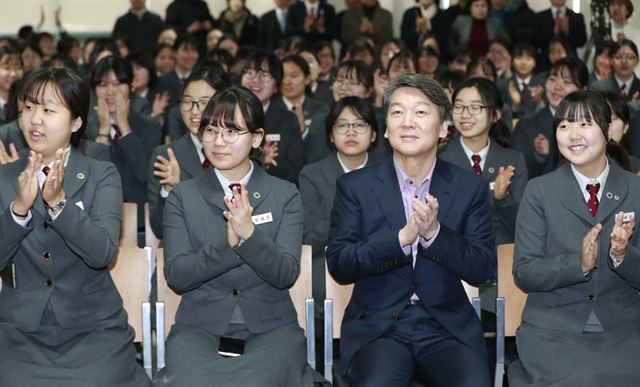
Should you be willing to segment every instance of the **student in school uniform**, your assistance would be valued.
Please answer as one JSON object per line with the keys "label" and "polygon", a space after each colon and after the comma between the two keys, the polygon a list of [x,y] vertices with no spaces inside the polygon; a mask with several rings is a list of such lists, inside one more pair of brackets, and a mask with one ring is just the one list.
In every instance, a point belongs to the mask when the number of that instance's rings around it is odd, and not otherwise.
{"label": "student in school uniform", "polygon": [[534,113],[543,103],[542,99],[544,92],[544,77],[538,75],[534,73],[536,66],[536,50],[531,44],[524,42],[520,42],[513,47],[512,54],[512,60],[513,74],[508,78],[500,80],[498,84],[505,106],[510,106],[513,118],[519,118],[525,115]]}
{"label": "student in school uniform", "polygon": [[147,199],[147,182],[149,161],[154,148],[160,145],[162,138],[161,126],[159,121],[150,117],[140,115],[130,108],[131,83],[133,78],[131,65],[123,58],[116,56],[109,56],[102,59],[96,64],[91,77],[91,83],[97,99],[96,115],[89,119],[84,137],[108,145],[110,149],[111,159],[118,169],[122,180],[123,195],[124,201],[138,204],[138,228],[144,227],[144,204]]}
{"label": "student in school uniform", "polygon": [[185,80],[185,86],[181,94],[179,105],[182,122],[190,131],[168,145],[161,145],[155,149],[151,158],[147,183],[147,190],[150,213],[150,222],[152,230],[157,237],[162,239],[162,215],[165,201],[172,189],[180,182],[200,176],[210,165],[202,150],[202,144],[198,136],[198,131],[203,111],[211,97],[217,92],[231,86],[231,81],[228,75],[215,67],[199,67]]}
{"label": "student in school uniform", "polygon": [[[213,166],[199,177],[180,184],[171,191],[164,210],[165,274],[169,285],[183,296],[167,342],[166,367],[157,382],[159,386],[302,386],[305,361],[305,341],[288,290],[299,274],[303,218],[302,205],[298,191],[293,184],[271,176],[250,159],[251,150],[259,147],[264,138],[262,102],[251,91],[241,86],[235,86],[215,94],[203,112],[199,132],[205,155]],[[244,354],[233,358],[223,358],[217,353],[220,346],[228,337],[244,343]]]}
{"label": "student in school uniform", "polygon": [[456,88],[452,96],[453,105],[452,110],[453,123],[458,134],[439,154],[442,159],[472,171],[488,180],[490,193],[489,204],[493,211],[493,221],[496,237],[496,244],[512,243],[514,239],[516,214],[528,180],[525,160],[521,153],[509,148],[509,130],[501,120],[502,101],[496,85],[487,79],[477,77],[466,80]]}
{"label": "student in school uniform", "polygon": [[298,175],[304,163],[304,147],[300,129],[300,124],[295,114],[288,109],[283,103],[276,103],[281,97],[274,97],[283,81],[283,68],[280,59],[273,53],[258,49],[248,60],[246,66],[242,69],[241,85],[252,91],[262,103],[264,111],[264,120],[265,140],[260,150],[262,160],[267,172],[272,175],[292,182],[297,183]]}
{"label": "student in school uniform", "polygon": [[617,92],[623,96],[627,102],[631,103],[636,110],[640,99],[640,79],[635,75],[635,70],[639,62],[639,53],[636,43],[627,39],[621,39],[612,44],[610,56],[611,57],[612,73],[608,78],[593,83],[592,88],[598,91],[612,91]]}
{"label": "student in school uniform", "polygon": [[76,147],[85,129],[89,106],[90,88],[83,78],[70,69],[36,69],[27,76],[19,97],[23,107],[20,119],[20,126],[30,148],[29,155],[9,164],[0,165],[0,246],[0,267],[4,284],[0,293],[0,346],[4,354],[0,358],[0,385],[10,387],[43,385],[83,386],[87,385],[150,386],[150,382],[135,360],[134,331],[127,323],[127,315],[122,306],[122,300],[109,274],[108,265],[116,257],[121,215],[122,191],[117,169],[111,164],[85,157]]}
{"label": "student in school uniform", "polygon": [[[640,158],[629,154],[629,147],[630,139],[628,135],[631,119],[631,110],[623,97],[618,93],[611,91],[607,92],[600,92],[607,100],[612,110],[611,125],[608,133],[610,140],[622,146],[629,160],[630,164],[629,166],[631,171],[637,174],[640,172]],[[620,166],[627,170],[624,165],[619,162]]]}
{"label": "student in school uniform", "polygon": [[[334,104],[342,98],[349,96],[356,96],[366,100],[368,104],[372,104],[370,100],[374,90],[373,72],[370,66],[360,60],[347,60],[340,64],[335,73],[331,89],[332,91],[332,104]],[[325,119],[327,115],[325,112],[319,112],[312,119],[308,134],[305,140],[305,164],[310,164],[319,161],[323,159],[332,153],[332,148],[327,141],[327,132],[325,123]],[[377,137],[381,138],[381,132],[380,123],[384,121],[383,117],[377,117],[378,126]]]}
{"label": "student in school uniform", "polygon": [[611,123],[611,110],[605,98],[594,91],[577,91],[565,97],[556,110],[554,124],[559,149],[566,162],[553,172],[530,181],[525,191],[517,219],[513,273],[516,283],[528,296],[516,337],[519,359],[508,367],[509,386],[629,386],[637,384],[640,374],[636,359],[640,356],[640,294],[640,238],[634,228],[640,209],[640,181],[637,176],[619,167],[609,156],[615,152],[624,157],[623,150],[609,143],[608,130]]}
{"label": "student in school uniform", "polygon": [[312,252],[313,294],[316,301],[317,310],[322,310],[322,303],[325,297],[325,266],[324,253],[328,240],[331,210],[333,206],[337,178],[346,173],[373,164],[375,157],[370,151],[377,138],[377,121],[375,113],[370,103],[358,96],[348,96],[338,100],[328,115],[326,121],[325,140],[334,150],[323,159],[303,167],[299,177],[299,185],[304,211],[304,228],[303,243],[312,246]]}
{"label": "student in school uniform", "polygon": [[558,163],[559,156],[552,124],[555,112],[562,99],[571,92],[581,89],[586,89],[588,84],[588,69],[582,61],[576,58],[564,58],[557,61],[549,71],[545,85],[545,94],[548,102],[548,106],[522,118],[518,121],[511,138],[511,147],[524,155],[527,166],[529,179],[536,177],[554,170]]}
{"label": "student in school uniform", "polygon": [[328,108],[325,104],[314,99],[306,95],[306,91],[311,82],[310,69],[308,64],[303,57],[296,55],[291,55],[286,57],[282,60],[283,72],[283,78],[280,87],[281,97],[274,99],[274,103],[279,105],[296,114],[300,126],[302,139],[304,140],[308,133],[313,117],[320,113],[328,114]]}

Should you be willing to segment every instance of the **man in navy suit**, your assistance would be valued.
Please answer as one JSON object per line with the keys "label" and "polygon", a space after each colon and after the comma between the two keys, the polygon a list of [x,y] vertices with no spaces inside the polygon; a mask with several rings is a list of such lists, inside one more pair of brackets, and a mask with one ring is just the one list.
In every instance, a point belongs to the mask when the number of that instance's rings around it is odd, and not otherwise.
{"label": "man in navy suit", "polygon": [[496,262],[495,239],[488,202],[488,184],[472,173],[436,158],[438,140],[446,136],[451,114],[450,104],[443,90],[436,82],[415,74],[406,74],[391,82],[384,94],[387,127],[385,135],[393,150],[393,155],[375,165],[343,175],[338,179],[330,230],[327,260],[330,273],[340,283],[356,283],[341,326],[341,369],[354,386],[408,386],[412,379],[433,386],[490,386],[487,354],[481,326],[468,300],[460,280],[476,285],[494,276]]}

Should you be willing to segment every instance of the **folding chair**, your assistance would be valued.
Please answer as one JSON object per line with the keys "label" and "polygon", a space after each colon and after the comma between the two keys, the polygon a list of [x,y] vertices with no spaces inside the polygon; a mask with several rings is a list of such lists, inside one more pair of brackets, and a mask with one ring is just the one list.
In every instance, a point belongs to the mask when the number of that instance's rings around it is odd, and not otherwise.
{"label": "folding chair", "polygon": [[[307,362],[314,370],[316,366],[314,332],[314,301],[312,297],[311,246],[303,245],[301,256],[301,269],[299,277],[289,290],[291,298],[297,313],[299,324],[305,332],[307,339]],[[164,264],[163,249],[159,248],[156,252],[158,295],[158,300],[156,307],[157,351],[157,371],[165,367],[165,342],[169,332],[168,328],[174,324],[177,310],[182,296],[175,293],[168,285],[165,278],[163,268]]]}
{"label": "folding chair", "polygon": [[150,282],[153,260],[151,248],[125,247],[120,246],[116,260],[109,267],[111,276],[123,300],[123,306],[128,316],[128,323],[135,331],[134,343],[142,343],[143,353],[143,365],[146,373],[151,379],[152,373],[152,352],[150,306],[149,300]]}
{"label": "folding chair", "polygon": [[514,281],[512,272],[514,249],[514,244],[507,244],[499,245],[497,249],[498,255],[498,271],[497,275],[498,289],[498,296],[496,300],[496,363],[494,387],[502,387],[505,370],[505,337],[515,337],[515,332],[521,321],[521,317],[527,298],[527,294],[517,287]]}
{"label": "folding chair", "polygon": [[[350,300],[354,285],[350,284],[342,285],[336,282],[329,272],[325,260],[326,296],[324,303],[324,376],[326,380],[334,381],[333,368],[333,339],[340,339],[340,329],[345,310]],[[463,281],[462,282],[470,302],[479,318],[481,308],[478,288],[470,285]],[[336,377],[337,385],[349,386],[348,381],[337,374]],[[413,381],[411,386],[418,387],[422,385]]]}
{"label": "folding chair", "polygon": [[121,233],[119,245],[127,247],[138,247],[138,212],[136,203],[123,202],[122,212]]}

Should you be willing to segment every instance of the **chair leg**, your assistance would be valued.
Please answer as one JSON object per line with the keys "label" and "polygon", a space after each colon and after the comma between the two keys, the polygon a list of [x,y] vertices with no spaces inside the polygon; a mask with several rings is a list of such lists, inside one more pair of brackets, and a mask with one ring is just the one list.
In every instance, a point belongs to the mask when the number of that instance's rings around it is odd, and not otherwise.
{"label": "chair leg", "polygon": [[502,387],[505,370],[504,366],[505,358],[505,301],[504,297],[497,297],[496,300],[496,366],[494,387]]}
{"label": "chair leg", "polygon": [[306,330],[307,354],[307,361],[311,368],[316,369],[315,337],[314,310],[314,298],[308,298],[305,300]]}
{"label": "chair leg", "polygon": [[151,336],[150,303],[145,301],[142,305],[142,322],[143,330],[142,335],[143,357],[143,364],[145,371],[150,378],[152,378],[152,340]]}
{"label": "chair leg", "polygon": [[165,306],[164,302],[156,302],[156,331],[157,337],[156,360],[156,368],[158,372],[165,367]]}
{"label": "chair leg", "polygon": [[331,382],[332,380],[333,352],[333,300],[325,299],[324,304],[324,373],[325,379]]}

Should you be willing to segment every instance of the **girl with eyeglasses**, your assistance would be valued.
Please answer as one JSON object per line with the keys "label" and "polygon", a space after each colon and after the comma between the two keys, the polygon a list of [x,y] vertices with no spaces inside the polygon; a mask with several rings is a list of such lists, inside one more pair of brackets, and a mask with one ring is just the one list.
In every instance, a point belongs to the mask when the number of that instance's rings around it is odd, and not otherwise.
{"label": "girl with eyeglasses", "polygon": [[[241,86],[233,86],[214,95],[203,112],[198,132],[205,156],[212,166],[198,177],[180,184],[171,191],[164,210],[165,274],[168,284],[183,297],[167,341],[166,367],[159,376],[155,386],[302,386],[304,367],[306,362],[304,333],[300,327],[288,290],[300,273],[303,212],[299,193],[293,184],[270,175],[249,158],[252,150],[259,148],[264,138],[264,113],[262,103],[254,93]],[[224,358],[217,351],[227,349],[223,343],[230,341],[243,343],[244,353],[238,357]]]}
{"label": "girl with eyeglasses", "polygon": [[622,39],[613,43],[611,50],[611,61],[613,72],[607,79],[593,83],[592,89],[598,91],[614,91],[619,93],[624,97],[626,101],[637,106],[640,100],[640,80],[635,74],[635,70],[639,63],[639,54],[637,46],[633,41],[626,39]]}
{"label": "girl with eyeglasses", "polygon": [[328,242],[328,237],[331,211],[333,207],[336,180],[341,175],[373,163],[374,158],[370,151],[377,138],[378,123],[374,112],[370,104],[359,96],[347,96],[337,101],[325,119],[325,142],[332,148],[332,152],[321,160],[305,166],[302,170],[299,177],[299,184],[304,210],[304,233],[303,242],[312,246],[313,295],[319,306],[324,298],[325,281],[324,274],[324,249]]}
{"label": "girl with eyeglasses", "polygon": [[[352,96],[356,96],[369,102],[373,93],[373,73],[371,67],[361,60],[347,60],[340,64],[335,73],[332,85],[332,106],[344,97]],[[308,135],[305,139],[305,165],[321,160],[331,153],[332,149],[327,142],[325,120],[327,116],[327,112],[321,112],[312,117],[311,124]],[[378,122],[383,121],[382,117],[380,117]]]}
{"label": "girl with eyeglasses", "polygon": [[448,143],[438,157],[458,165],[486,179],[490,190],[489,202],[493,212],[493,223],[496,234],[496,244],[513,243],[517,210],[528,179],[525,161],[521,153],[509,148],[509,130],[502,121],[502,99],[499,91],[494,83],[484,78],[470,78],[456,87],[452,96],[453,106],[452,112],[453,122],[458,135]]}
{"label": "girl with eyeglasses", "polygon": [[186,80],[179,102],[181,125],[186,127],[186,133],[170,144],[159,146],[154,150],[148,172],[147,195],[150,211],[150,221],[152,230],[158,238],[162,238],[162,215],[165,201],[172,189],[179,183],[199,176],[210,166],[202,150],[202,144],[198,136],[198,132],[204,108],[214,94],[231,86],[231,81],[228,75],[222,71],[220,66],[197,68]]}

